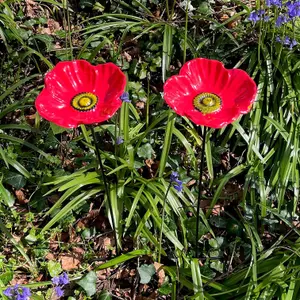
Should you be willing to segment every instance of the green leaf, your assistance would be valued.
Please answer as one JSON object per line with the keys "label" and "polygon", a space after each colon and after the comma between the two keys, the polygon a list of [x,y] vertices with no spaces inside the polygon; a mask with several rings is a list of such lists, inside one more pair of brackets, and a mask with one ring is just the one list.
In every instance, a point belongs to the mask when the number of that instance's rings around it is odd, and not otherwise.
{"label": "green leaf", "polygon": [[68,129],[59,126],[51,122],[50,121],[50,126],[54,135],[59,134],[67,130]]}
{"label": "green leaf", "polygon": [[8,172],[5,177],[4,182],[5,180],[5,183],[9,184],[15,188],[18,189],[20,189],[25,186],[26,182],[26,179],[20,174],[13,172]]}
{"label": "green leaf", "polygon": [[63,271],[59,262],[51,261],[49,261],[47,265],[47,268],[49,273],[51,277],[56,277]]}
{"label": "green leaf", "polygon": [[149,283],[150,282],[152,277],[156,272],[156,270],[153,264],[149,265],[148,265],[145,264],[140,267],[137,268],[140,276],[140,283],[145,284]]}
{"label": "green leaf", "polygon": [[95,272],[94,271],[90,271],[89,273],[76,283],[79,285],[86,291],[87,296],[93,296],[96,292],[96,286],[97,276]]}
{"label": "green leaf", "polygon": [[158,290],[161,295],[167,295],[171,294],[172,290],[172,287],[170,283],[166,282],[158,289]]}
{"label": "green leaf", "polygon": [[149,159],[151,158],[153,153],[154,153],[154,151],[150,144],[148,143],[145,144],[139,148],[137,152],[138,156],[142,158]]}
{"label": "green leaf", "polygon": [[2,273],[0,276],[0,281],[5,285],[6,285],[13,279],[13,275],[14,273],[10,271],[9,271]]}
{"label": "green leaf", "polygon": [[135,250],[131,252],[124,254],[112,259],[109,261],[96,267],[95,270],[102,270],[113,266],[119,264],[123,262],[137,257],[137,256],[146,255],[151,255],[151,253],[149,250],[145,250],[141,249],[142,250]]}
{"label": "green leaf", "polygon": [[1,182],[0,183],[0,200],[4,200],[4,202],[5,202],[7,206],[12,207],[14,204],[15,200],[9,191],[6,189],[5,188]]}
{"label": "green leaf", "polygon": [[104,291],[103,290],[99,296],[98,295],[98,300],[111,300],[112,298],[109,292],[105,290]]}
{"label": "green leaf", "polygon": [[223,267],[224,269],[223,263],[220,262],[222,261],[217,260],[216,261],[212,261],[210,265],[210,267],[216,270],[221,273],[223,273]]}

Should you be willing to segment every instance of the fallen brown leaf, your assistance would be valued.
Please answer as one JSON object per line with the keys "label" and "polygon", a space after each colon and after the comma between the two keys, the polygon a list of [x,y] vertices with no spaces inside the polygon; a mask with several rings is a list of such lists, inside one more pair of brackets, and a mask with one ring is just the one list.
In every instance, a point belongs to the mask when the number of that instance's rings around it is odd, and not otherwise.
{"label": "fallen brown leaf", "polygon": [[158,279],[158,285],[159,287],[162,286],[165,280],[165,273],[163,268],[163,264],[157,263],[159,262],[154,262],[154,266],[156,270],[156,272]]}
{"label": "fallen brown leaf", "polygon": [[63,270],[68,271],[78,268],[80,264],[80,260],[72,255],[73,254],[63,254],[59,256],[59,259],[61,263],[62,267]]}
{"label": "fallen brown leaf", "polygon": [[21,190],[16,190],[15,193],[17,199],[19,204],[23,205],[29,202],[29,199],[27,199],[23,191]]}
{"label": "fallen brown leaf", "polygon": [[45,259],[50,260],[55,260],[55,256],[53,254],[49,252],[49,253],[46,254]]}

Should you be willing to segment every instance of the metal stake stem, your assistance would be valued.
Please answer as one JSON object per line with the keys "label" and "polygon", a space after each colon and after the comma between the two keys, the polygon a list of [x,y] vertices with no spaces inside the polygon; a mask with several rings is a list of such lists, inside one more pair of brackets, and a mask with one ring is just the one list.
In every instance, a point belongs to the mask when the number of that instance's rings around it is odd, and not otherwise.
{"label": "metal stake stem", "polygon": [[[200,216],[199,218],[200,210],[200,206],[202,190],[202,180],[204,165],[205,144],[206,138],[207,128],[208,127],[204,126],[204,130],[202,138],[201,160],[200,166],[200,170],[198,186],[198,199],[197,206],[196,225],[196,247],[195,251],[196,255],[196,258],[198,258],[198,253],[199,249],[198,245],[199,237],[199,226]],[[200,135],[200,129],[201,127],[199,125],[199,129],[198,131]]]}

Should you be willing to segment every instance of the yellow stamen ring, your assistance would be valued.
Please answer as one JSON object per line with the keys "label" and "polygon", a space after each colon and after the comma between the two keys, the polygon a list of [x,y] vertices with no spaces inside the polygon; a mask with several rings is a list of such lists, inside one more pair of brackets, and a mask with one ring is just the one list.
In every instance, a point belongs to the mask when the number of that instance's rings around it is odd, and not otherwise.
{"label": "yellow stamen ring", "polygon": [[207,114],[212,113],[218,111],[221,107],[222,102],[220,98],[216,95],[211,93],[201,93],[194,98],[193,103],[194,107],[198,110],[203,114]]}
{"label": "yellow stamen ring", "polygon": [[71,102],[71,106],[75,109],[81,111],[88,111],[94,108],[96,105],[98,101],[98,100],[97,96],[92,93],[80,93],[73,98]]}

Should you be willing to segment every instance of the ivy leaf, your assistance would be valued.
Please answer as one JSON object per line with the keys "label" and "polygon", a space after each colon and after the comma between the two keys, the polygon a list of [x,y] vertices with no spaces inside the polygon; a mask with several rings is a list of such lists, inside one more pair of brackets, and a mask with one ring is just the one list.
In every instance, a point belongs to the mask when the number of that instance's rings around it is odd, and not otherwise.
{"label": "ivy leaf", "polygon": [[56,277],[63,271],[61,267],[60,263],[53,261],[49,261],[47,265],[47,268],[51,277]]}
{"label": "ivy leaf", "polygon": [[103,290],[99,296],[98,295],[98,300],[110,300],[112,299],[110,293],[108,291],[104,290],[104,292]]}
{"label": "ivy leaf", "polygon": [[25,186],[26,182],[26,180],[23,175],[13,172],[8,172],[5,177],[5,182],[10,185],[17,189],[20,189]]}
{"label": "ivy leaf", "polygon": [[97,277],[95,272],[94,271],[90,271],[89,273],[76,283],[79,285],[86,291],[87,296],[93,296],[96,292],[96,285]]}
{"label": "ivy leaf", "polygon": [[140,277],[140,283],[145,284],[149,283],[152,277],[156,272],[156,270],[153,264],[149,265],[147,265],[145,264],[138,268],[138,270]]}
{"label": "ivy leaf", "polygon": [[223,263],[220,262],[222,261],[217,260],[216,261],[212,261],[210,264],[210,267],[216,270],[221,273],[223,273],[223,269],[224,267]]}
{"label": "ivy leaf", "polygon": [[153,153],[154,153],[154,151],[150,144],[148,143],[145,144],[138,149],[137,153],[140,158],[150,159],[151,158]]}

